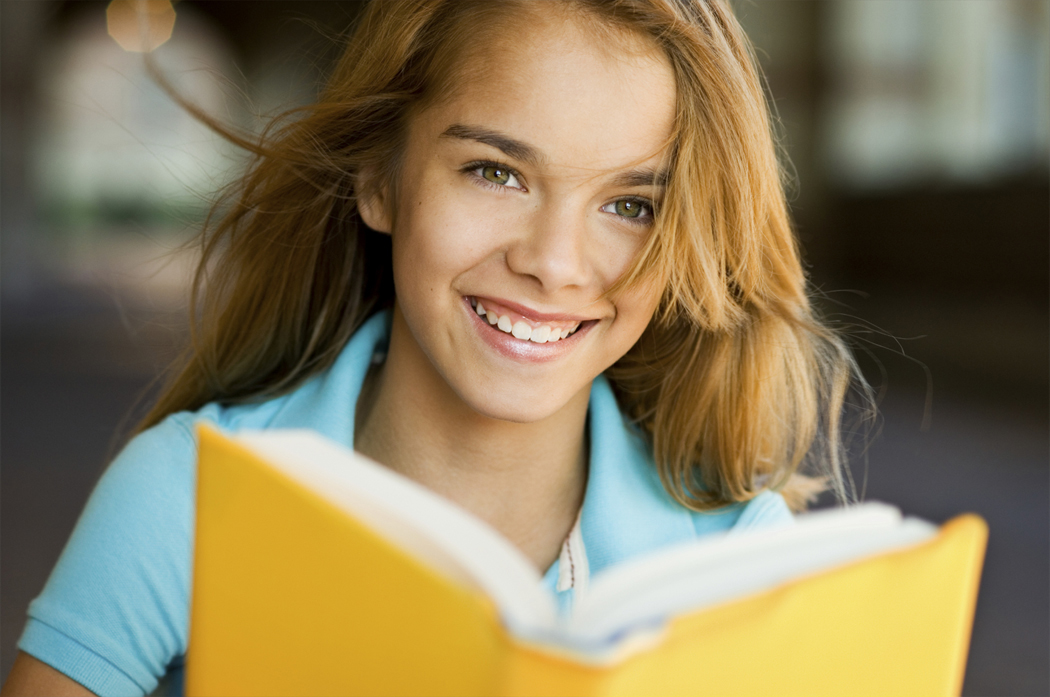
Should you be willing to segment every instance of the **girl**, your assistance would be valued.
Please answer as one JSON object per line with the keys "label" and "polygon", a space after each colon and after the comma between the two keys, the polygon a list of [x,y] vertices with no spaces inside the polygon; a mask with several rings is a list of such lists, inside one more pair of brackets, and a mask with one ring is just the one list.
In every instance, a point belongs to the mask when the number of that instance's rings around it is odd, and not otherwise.
{"label": "girl", "polygon": [[[729,9],[719,0],[521,1],[409,0],[371,4],[318,103],[255,144],[227,134],[257,154],[252,166],[206,227],[193,302],[193,346],[143,426],[99,483],[43,593],[33,603],[7,693],[150,693],[164,676],[178,693],[186,646],[193,529],[194,423],[206,419],[226,429],[310,427],[441,493],[491,524],[530,557],[566,608],[595,572],[638,553],[711,533],[786,522],[825,481],[844,497],[838,458],[838,420],[853,365],[841,341],[814,319],[789,223],[764,100],[749,47]],[[798,475],[804,463],[824,479]]]}

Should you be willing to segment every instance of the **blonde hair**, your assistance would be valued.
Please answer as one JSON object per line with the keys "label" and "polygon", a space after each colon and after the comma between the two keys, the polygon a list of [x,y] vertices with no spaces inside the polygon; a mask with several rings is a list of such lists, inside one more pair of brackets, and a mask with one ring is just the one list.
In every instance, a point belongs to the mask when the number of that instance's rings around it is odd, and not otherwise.
{"label": "blonde hair", "polygon": [[[612,289],[613,294],[634,283],[655,282],[665,288],[657,314],[639,342],[607,373],[623,409],[650,441],[661,479],[669,493],[685,507],[703,510],[750,499],[767,489],[779,490],[796,511],[828,484],[843,501],[850,497],[841,456],[841,412],[850,384],[864,385],[841,338],[815,319],[789,218],[768,110],[750,46],[727,5],[720,0],[579,0],[574,7],[598,24],[645,36],[667,54],[677,82],[678,98],[669,179],[654,231],[632,269]],[[355,201],[376,192],[356,190],[360,181],[395,192],[404,131],[411,114],[451,91],[463,69],[462,50],[531,6],[520,0],[389,0],[369,5],[318,102],[295,112],[255,140],[235,133],[188,105],[198,116],[255,155],[243,179],[223,193],[201,235],[202,257],[191,295],[192,343],[141,428],[151,427],[173,411],[197,409],[207,403],[258,400],[285,392],[330,365],[359,325],[373,312],[394,302],[389,240],[362,224]]]}

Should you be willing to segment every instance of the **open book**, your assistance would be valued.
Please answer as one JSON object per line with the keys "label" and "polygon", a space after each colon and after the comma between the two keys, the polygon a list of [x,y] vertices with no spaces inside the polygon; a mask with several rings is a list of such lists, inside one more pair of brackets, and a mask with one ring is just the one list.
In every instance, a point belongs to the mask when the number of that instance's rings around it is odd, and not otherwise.
{"label": "open book", "polygon": [[986,533],[984,522],[964,515],[939,528],[881,503],[799,516],[795,526],[709,537],[647,554],[600,573],[564,616],[532,563],[487,524],[419,485],[351,451],[306,431],[249,432],[232,437],[201,427],[197,527],[187,680],[187,694],[812,694],[960,693]]}

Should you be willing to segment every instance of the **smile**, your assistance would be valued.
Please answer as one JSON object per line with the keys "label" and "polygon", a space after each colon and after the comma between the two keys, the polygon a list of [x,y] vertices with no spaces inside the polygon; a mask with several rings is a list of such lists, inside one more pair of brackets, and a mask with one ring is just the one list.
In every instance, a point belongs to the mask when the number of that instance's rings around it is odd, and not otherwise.
{"label": "smile", "polygon": [[556,342],[575,333],[581,324],[581,320],[575,319],[554,320],[532,319],[494,301],[484,301],[471,296],[470,302],[476,313],[495,328],[522,341],[529,341],[540,344]]}

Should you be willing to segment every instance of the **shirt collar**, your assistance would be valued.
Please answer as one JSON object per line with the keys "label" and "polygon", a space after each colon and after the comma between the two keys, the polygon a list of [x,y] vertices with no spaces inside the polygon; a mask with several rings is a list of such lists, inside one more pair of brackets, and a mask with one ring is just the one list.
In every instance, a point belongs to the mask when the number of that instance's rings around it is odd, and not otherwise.
{"label": "shirt collar", "polygon": [[587,487],[580,517],[580,526],[591,573],[600,573],[603,569],[644,552],[673,543],[696,538],[691,513],[669,496],[660,480],[648,446],[640,434],[625,422],[607,379],[601,374],[592,384],[589,411],[591,453]]}

